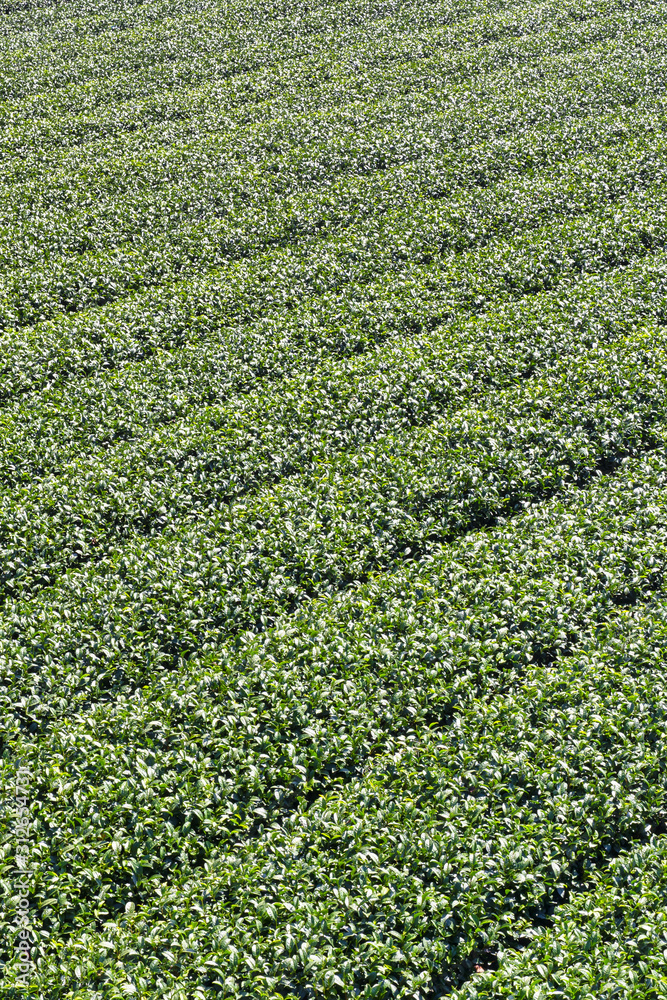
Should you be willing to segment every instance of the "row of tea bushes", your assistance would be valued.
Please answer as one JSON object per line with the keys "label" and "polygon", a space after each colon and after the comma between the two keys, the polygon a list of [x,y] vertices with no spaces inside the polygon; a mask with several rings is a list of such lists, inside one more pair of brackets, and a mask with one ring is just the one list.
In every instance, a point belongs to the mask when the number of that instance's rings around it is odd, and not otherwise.
{"label": "row of tea bushes", "polygon": [[351,594],[314,603],[261,636],[248,635],[166,672],[134,670],[113,698],[74,701],[59,672],[48,683],[43,672],[25,702],[25,713],[39,719],[40,702],[61,705],[42,741],[20,736],[21,751],[39,777],[35,856],[51,861],[33,887],[44,921],[43,946],[80,926],[59,954],[68,964],[46,971],[45,988],[81,964],[92,990],[134,983],[137,992],[218,983],[233,996],[281,988],[296,996],[306,987],[336,996],[341,988],[382,996],[433,982],[442,990],[496,951],[528,937],[570,893],[587,891],[607,857],[659,830],[664,809],[664,593],[665,457],[626,461],[620,474],[537,507],[490,532],[473,534],[426,561],[375,579]]}

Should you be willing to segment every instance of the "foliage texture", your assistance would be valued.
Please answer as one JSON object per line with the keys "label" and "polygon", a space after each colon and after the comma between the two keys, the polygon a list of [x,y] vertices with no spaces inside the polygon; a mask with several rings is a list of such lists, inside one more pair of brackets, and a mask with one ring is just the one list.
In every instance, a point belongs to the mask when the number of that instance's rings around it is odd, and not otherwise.
{"label": "foliage texture", "polygon": [[[657,1000],[667,992],[667,7],[662,0],[109,0],[7,0],[0,9],[0,620],[0,997],[51,1000],[209,1000],[440,1000]],[[33,969],[27,988],[18,977],[15,837],[11,793],[19,762],[31,774],[27,871]]]}

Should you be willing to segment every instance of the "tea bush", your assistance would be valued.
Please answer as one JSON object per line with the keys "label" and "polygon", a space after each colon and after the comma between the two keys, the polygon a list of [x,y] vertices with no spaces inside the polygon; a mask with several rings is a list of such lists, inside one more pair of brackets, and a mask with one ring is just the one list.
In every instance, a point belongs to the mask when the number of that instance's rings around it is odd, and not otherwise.
{"label": "tea bush", "polygon": [[[2,770],[0,941],[3,996],[98,1000],[157,998],[562,998],[667,997],[666,859],[667,415],[667,6],[657,0],[342,2],[9,0],[0,20],[0,680]],[[20,971],[20,875],[27,887],[32,969],[26,981]],[[19,764],[30,777],[20,853],[14,791]]]}

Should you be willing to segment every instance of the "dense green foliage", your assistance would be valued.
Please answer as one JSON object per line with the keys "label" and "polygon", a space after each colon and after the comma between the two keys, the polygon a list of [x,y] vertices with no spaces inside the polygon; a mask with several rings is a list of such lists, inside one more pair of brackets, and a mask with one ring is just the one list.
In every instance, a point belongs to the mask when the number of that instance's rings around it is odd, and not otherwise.
{"label": "dense green foliage", "polygon": [[[7,0],[0,10],[0,767],[5,800],[0,813],[0,996],[49,1000],[394,998],[658,1000],[667,991],[667,5],[656,0],[260,2],[252,0]],[[33,967],[27,987],[20,979],[14,780],[19,763],[30,773],[27,876]]]}

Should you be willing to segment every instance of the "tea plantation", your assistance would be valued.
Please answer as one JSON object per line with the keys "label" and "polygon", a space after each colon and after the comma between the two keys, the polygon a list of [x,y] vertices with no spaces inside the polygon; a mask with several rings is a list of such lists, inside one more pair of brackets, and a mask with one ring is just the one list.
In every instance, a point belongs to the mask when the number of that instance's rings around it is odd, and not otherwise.
{"label": "tea plantation", "polygon": [[649,0],[3,0],[0,28],[0,998],[200,1000],[404,1000],[657,1000],[667,992],[667,1]]}

